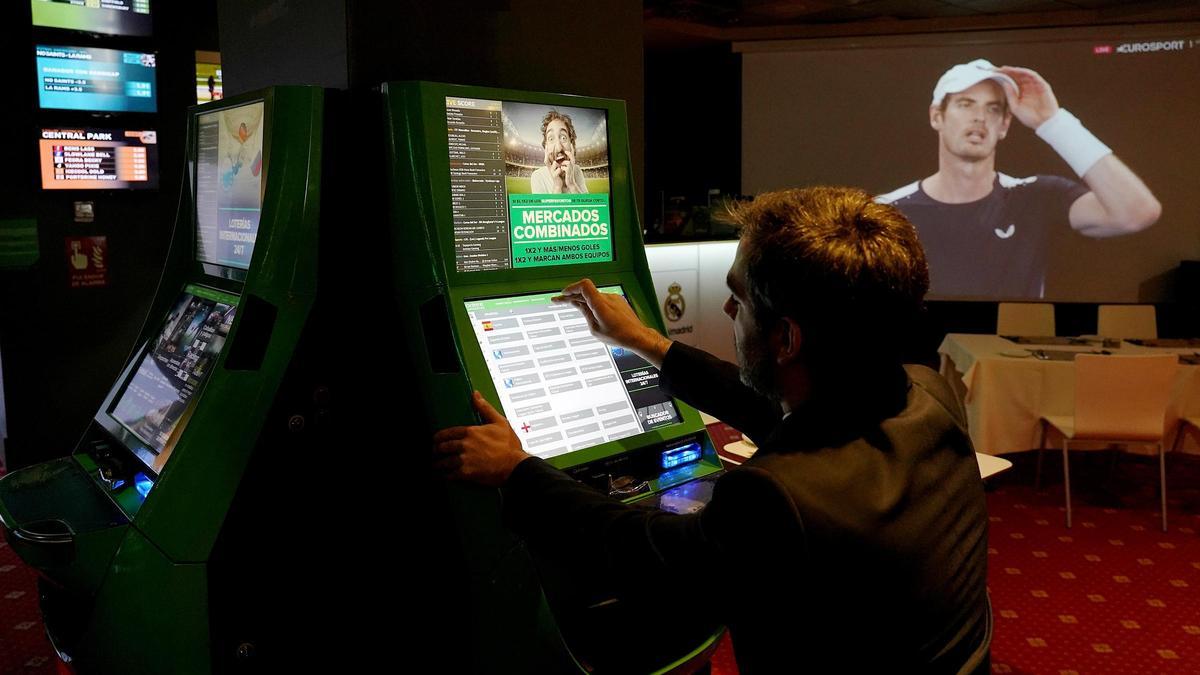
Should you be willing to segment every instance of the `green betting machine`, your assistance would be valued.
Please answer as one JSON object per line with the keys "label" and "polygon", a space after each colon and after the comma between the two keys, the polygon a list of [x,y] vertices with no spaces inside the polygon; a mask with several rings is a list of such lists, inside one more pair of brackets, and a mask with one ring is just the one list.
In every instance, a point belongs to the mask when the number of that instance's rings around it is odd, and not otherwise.
{"label": "green betting machine", "polygon": [[[662,392],[656,369],[633,353],[598,342],[578,309],[550,302],[563,286],[588,276],[605,292],[623,295],[645,322],[663,331],[636,210],[625,104],[617,100],[407,81],[384,85],[391,168],[394,283],[431,429],[476,422],[468,397],[475,388],[509,419],[525,449],[597,489],[647,507],[691,512],[705,502],[721,466],[698,412]],[[505,673],[686,671],[705,659],[722,628],[697,624],[670,599],[703,595],[704,588],[660,588],[661,603],[633,604],[618,599],[585,555],[564,557],[532,550],[503,527],[499,491],[451,484],[430,491],[429,518],[439,518],[441,568],[453,570],[432,601],[439,623],[450,623],[459,644],[446,670]]]}
{"label": "green betting machine", "polygon": [[302,569],[321,566],[320,554],[306,552],[301,531],[317,522],[300,507],[311,498],[315,435],[328,408],[329,380],[319,355],[328,351],[331,330],[318,328],[318,256],[325,91],[310,87],[275,87],[189,109],[185,181],[163,275],[132,353],[74,450],[60,459],[14,472],[0,480],[0,516],[12,548],[39,573],[39,592],[47,632],[63,665],[79,672],[180,673],[275,671],[302,645],[310,662],[320,641],[309,641],[302,616],[312,620],[313,598]]}

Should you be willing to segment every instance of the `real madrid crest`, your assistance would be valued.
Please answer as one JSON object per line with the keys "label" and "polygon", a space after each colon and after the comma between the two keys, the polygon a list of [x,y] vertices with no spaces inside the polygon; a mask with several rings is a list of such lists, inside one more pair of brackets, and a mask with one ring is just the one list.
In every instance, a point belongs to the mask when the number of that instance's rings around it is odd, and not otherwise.
{"label": "real madrid crest", "polygon": [[677,322],[683,317],[686,307],[685,300],[681,293],[682,289],[679,283],[672,283],[668,289],[668,295],[664,302],[663,309],[667,320],[671,322]]}

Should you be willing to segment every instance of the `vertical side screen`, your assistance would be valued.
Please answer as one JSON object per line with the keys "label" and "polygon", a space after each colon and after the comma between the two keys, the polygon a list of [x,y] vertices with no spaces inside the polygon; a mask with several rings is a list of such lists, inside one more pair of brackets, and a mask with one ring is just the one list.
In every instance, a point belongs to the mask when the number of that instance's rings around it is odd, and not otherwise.
{"label": "vertical side screen", "polygon": [[256,241],[262,210],[263,139],[265,132],[263,126],[264,102],[255,103],[201,114],[197,117],[196,200],[196,257],[199,262],[243,270],[248,269]]}

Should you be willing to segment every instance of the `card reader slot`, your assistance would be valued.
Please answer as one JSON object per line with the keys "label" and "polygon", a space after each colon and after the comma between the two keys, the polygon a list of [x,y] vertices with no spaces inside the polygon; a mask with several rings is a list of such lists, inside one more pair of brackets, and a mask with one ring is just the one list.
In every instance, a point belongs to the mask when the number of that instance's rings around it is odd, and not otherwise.
{"label": "card reader slot", "polygon": [[433,372],[441,374],[455,374],[460,372],[460,366],[454,338],[452,334],[447,306],[444,297],[439,294],[422,303],[419,311],[426,353]]}
{"label": "card reader slot", "polygon": [[267,350],[276,320],[278,311],[276,306],[253,294],[247,294],[238,309],[240,320],[235,338],[229,350],[225,365],[226,370],[243,371],[257,371],[261,366]]}

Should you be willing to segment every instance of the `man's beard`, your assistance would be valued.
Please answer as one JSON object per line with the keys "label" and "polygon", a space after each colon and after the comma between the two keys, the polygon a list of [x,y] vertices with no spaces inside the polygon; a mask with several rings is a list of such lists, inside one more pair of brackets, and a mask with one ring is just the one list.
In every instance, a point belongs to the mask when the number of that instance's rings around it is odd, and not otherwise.
{"label": "man's beard", "polygon": [[739,375],[741,382],[759,394],[772,399],[778,398],[775,389],[775,377],[774,364],[768,353],[763,341],[754,336],[741,339],[735,346],[739,369]]}

